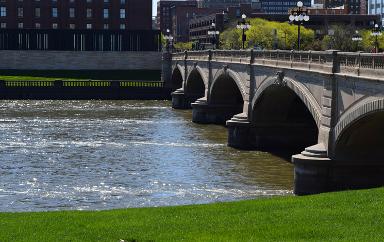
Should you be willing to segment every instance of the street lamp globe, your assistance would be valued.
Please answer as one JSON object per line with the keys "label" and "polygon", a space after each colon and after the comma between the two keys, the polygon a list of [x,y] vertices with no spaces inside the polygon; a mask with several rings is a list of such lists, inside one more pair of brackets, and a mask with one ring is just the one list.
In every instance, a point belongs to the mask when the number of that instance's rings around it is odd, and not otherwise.
{"label": "street lamp globe", "polygon": [[245,13],[244,15],[243,13],[241,17],[243,18],[241,19],[243,19],[247,18],[246,17]]}
{"label": "street lamp globe", "polygon": [[297,3],[297,7],[301,8],[302,6],[303,8],[303,2],[302,1],[298,1]]}

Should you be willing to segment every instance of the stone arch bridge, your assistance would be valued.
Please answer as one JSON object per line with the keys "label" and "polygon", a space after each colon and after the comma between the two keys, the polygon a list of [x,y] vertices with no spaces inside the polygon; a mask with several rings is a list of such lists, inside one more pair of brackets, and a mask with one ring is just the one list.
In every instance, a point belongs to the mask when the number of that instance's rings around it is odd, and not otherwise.
{"label": "stone arch bridge", "polygon": [[228,145],[239,149],[272,150],[286,150],[291,153],[295,172],[294,192],[298,195],[353,188],[364,188],[384,185],[384,54],[346,53],[334,51],[315,52],[273,51],[208,51],[163,54],[163,80],[173,89],[171,105],[175,108],[192,108],[194,122],[224,124],[228,127]]}

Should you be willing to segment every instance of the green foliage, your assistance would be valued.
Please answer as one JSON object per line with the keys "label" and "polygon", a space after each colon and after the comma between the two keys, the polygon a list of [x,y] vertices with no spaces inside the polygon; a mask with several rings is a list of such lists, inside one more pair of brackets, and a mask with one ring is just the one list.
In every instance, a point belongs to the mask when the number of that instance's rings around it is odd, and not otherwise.
{"label": "green foliage", "polygon": [[242,44],[241,39],[241,31],[235,28],[228,28],[220,34],[219,38],[220,40],[220,47],[223,49],[240,49]]}
{"label": "green foliage", "polygon": [[[290,24],[264,20],[265,19],[254,18],[256,19],[250,19],[251,28],[246,31],[247,39],[245,44],[246,48],[258,47],[262,49],[290,49],[297,48],[297,38],[298,26]],[[242,39],[242,31],[232,27],[223,32],[220,37],[221,45],[224,49],[228,49],[232,46],[236,49],[240,48],[242,44],[241,37]],[[304,50],[309,48],[314,40],[314,34],[313,30],[308,29],[301,25],[301,49]]]}
{"label": "green foliage", "polygon": [[178,50],[191,50],[193,45],[193,42],[176,42],[178,43],[174,43],[174,48]]}
{"label": "green foliage", "polygon": [[[360,32],[360,33],[363,39],[361,45],[364,51],[370,52],[374,52],[375,50],[376,40],[375,36],[371,36],[372,32],[371,30],[364,30]],[[384,48],[384,35],[382,35],[377,37],[378,44],[379,46],[379,50],[383,50]]]}
{"label": "green foliage", "polygon": [[22,213],[0,213],[0,241],[118,241],[122,240],[129,241],[384,241],[384,188],[376,189],[341,192],[299,197],[292,196],[236,202],[172,207],[122,209],[106,211],[69,211]]}
{"label": "green foliage", "polygon": [[349,25],[334,25],[330,28],[333,33],[332,35],[326,35],[323,39],[323,49],[331,49],[343,51],[356,51],[357,49],[357,43],[352,42],[352,37],[354,33],[354,29]]}

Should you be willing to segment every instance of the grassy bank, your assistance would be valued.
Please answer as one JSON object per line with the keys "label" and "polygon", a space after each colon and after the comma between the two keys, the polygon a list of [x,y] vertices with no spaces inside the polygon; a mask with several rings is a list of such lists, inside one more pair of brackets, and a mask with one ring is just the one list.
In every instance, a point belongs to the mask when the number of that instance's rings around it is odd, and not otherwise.
{"label": "grassy bank", "polygon": [[376,189],[333,193],[302,197],[285,197],[216,204],[173,207],[128,209],[92,212],[72,211],[31,213],[0,213],[0,241],[118,241],[122,239],[129,241],[384,241],[384,188]]}
{"label": "grassy bank", "polygon": [[97,80],[160,80],[160,70],[0,70],[0,80],[37,80],[46,81],[59,79],[72,80],[90,80],[88,79]]}

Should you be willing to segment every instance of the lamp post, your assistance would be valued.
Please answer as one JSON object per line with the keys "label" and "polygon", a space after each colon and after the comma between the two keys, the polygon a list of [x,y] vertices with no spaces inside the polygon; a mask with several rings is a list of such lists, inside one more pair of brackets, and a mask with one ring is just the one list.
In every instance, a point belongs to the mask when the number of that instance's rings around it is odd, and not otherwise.
{"label": "lamp post", "polygon": [[220,32],[216,30],[216,24],[213,22],[211,25],[213,30],[209,31],[208,30],[208,35],[211,36],[212,36],[212,43],[215,49],[217,49],[217,35],[221,34],[220,33]]}
{"label": "lamp post", "polygon": [[305,21],[305,22],[309,21],[309,18],[307,9],[304,7],[303,6],[303,2],[299,1],[297,3],[297,7],[290,10],[290,13],[289,18],[290,22],[294,22],[292,21],[298,22],[298,50],[300,51],[301,46],[300,29],[301,24]]}
{"label": "lamp post", "polygon": [[360,35],[358,29],[357,31],[356,29],[355,34],[353,34],[352,39],[353,42],[357,43],[357,52],[359,49],[359,42],[362,41],[362,36]]}
{"label": "lamp post", "polygon": [[378,53],[379,47],[378,40],[378,36],[381,36],[382,35],[381,30],[378,24],[375,24],[371,34],[371,36],[374,36],[375,38],[375,52]]}
{"label": "lamp post", "polygon": [[172,52],[172,46],[173,36],[170,35],[170,30],[168,29],[166,29],[166,36],[165,34],[164,38],[166,41],[166,49],[167,51],[171,50]]}
{"label": "lamp post", "polygon": [[249,29],[251,27],[250,23],[246,21],[246,15],[244,14],[242,14],[242,19],[243,20],[239,21],[238,20],[237,29],[242,29],[242,49],[246,48],[245,47],[246,36],[245,31]]}

